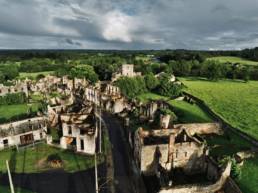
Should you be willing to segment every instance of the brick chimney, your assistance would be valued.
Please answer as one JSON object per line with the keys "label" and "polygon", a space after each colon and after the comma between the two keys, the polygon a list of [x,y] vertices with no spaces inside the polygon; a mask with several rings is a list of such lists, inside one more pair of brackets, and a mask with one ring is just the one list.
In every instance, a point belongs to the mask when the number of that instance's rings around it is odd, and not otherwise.
{"label": "brick chimney", "polygon": [[171,115],[166,114],[168,115],[162,115],[161,113],[160,118],[160,127],[163,129],[167,129],[168,128],[171,116]]}

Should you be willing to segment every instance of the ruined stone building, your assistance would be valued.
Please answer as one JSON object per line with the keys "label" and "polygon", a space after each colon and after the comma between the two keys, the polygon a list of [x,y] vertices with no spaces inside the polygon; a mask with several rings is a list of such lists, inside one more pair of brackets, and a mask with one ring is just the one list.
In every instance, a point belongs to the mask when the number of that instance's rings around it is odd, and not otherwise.
{"label": "ruined stone building", "polygon": [[36,118],[27,119],[15,122],[3,124],[0,125],[0,149],[5,149],[3,148],[14,146],[27,145],[35,142],[36,141],[42,140],[46,138],[47,128],[47,122],[46,117],[34,117]]}
{"label": "ruined stone building", "polygon": [[116,81],[119,78],[123,76],[130,77],[141,76],[141,73],[139,72],[134,72],[134,65],[132,64],[123,64],[121,68],[118,72],[113,74],[112,77],[112,81]]}
{"label": "ruined stone building", "polygon": [[12,86],[6,86],[2,84],[0,84],[0,96],[3,96],[7,94],[14,93],[25,93],[25,94],[28,98],[28,89],[27,84],[26,82],[16,81],[14,85]]}
{"label": "ruined stone building", "polygon": [[156,115],[158,110],[164,109],[168,109],[169,108],[169,104],[166,102],[162,100],[153,100],[155,101],[151,101],[145,104],[143,104],[139,105],[139,108],[140,118],[145,119],[154,119],[155,115]]}
{"label": "ruined stone building", "polygon": [[165,170],[170,171],[174,168],[178,167],[183,168],[186,172],[190,173],[197,169],[203,158],[203,155],[205,155],[205,147],[201,139],[188,134],[185,129],[177,130],[170,129],[162,130],[158,130],[144,131],[140,129],[136,132],[134,141],[135,143],[135,149],[134,149],[136,161],[138,165],[141,172],[146,175],[152,175],[156,173],[159,165],[161,165]]}
{"label": "ruined stone building", "polygon": [[65,113],[61,114],[60,118],[61,120],[63,137],[61,137],[60,142],[61,147],[65,149],[72,149],[76,151],[77,152],[90,154],[94,154],[96,149],[96,139],[98,135],[98,125],[96,121],[96,119],[97,119],[95,115],[92,110],[92,112],[87,114],[69,113]]}

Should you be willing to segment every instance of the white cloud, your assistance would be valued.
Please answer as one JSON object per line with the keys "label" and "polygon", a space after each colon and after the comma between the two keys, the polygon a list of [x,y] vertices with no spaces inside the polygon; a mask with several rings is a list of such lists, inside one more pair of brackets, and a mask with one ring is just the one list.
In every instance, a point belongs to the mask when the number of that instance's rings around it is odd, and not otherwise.
{"label": "white cloud", "polygon": [[126,15],[119,11],[113,11],[108,13],[104,16],[103,29],[103,36],[106,40],[110,40],[126,42],[132,42],[132,37],[131,32],[135,26],[133,26],[133,18],[127,15]]}

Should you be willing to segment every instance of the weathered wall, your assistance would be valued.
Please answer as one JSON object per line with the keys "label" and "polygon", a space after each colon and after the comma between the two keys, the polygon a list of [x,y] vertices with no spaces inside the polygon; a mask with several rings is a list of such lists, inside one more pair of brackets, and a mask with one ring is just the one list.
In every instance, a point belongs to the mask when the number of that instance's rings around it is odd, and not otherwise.
{"label": "weathered wall", "polygon": [[189,134],[194,135],[195,133],[198,134],[202,135],[203,134],[216,134],[220,135],[223,134],[223,130],[220,123],[194,123],[190,124],[175,124],[174,127],[177,128],[185,128]]}
{"label": "weathered wall", "polygon": [[228,163],[227,167],[221,175],[220,179],[215,183],[211,185],[205,185],[195,184],[183,186],[177,186],[172,188],[160,190],[159,193],[214,193],[222,189],[226,181],[230,175],[231,165],[231,163]]}

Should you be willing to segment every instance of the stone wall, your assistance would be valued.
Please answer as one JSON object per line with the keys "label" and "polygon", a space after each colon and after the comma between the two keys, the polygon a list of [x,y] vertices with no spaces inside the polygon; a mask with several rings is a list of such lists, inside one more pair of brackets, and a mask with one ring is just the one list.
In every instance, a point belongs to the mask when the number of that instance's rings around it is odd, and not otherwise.
{"label": "stone wall", "polygon": [[206,134],[216,134],[220,135],[223,134],[223,130],[221,124],[219,123],[193,123],[189,124],[176,124],[175,123],[174,128],[178,129],[179,128],[184,128],[186,129],[188,133],[192,135],[196,133],[197,134],[203,135]]}
{"label": "stone wall", "polygon": [[245,133],[239,129],[234,127],[227,122],[221,117],[218,115],[212,110],[209,107],[204,101],[188,93],[184,92],[184,95],[192,100],[194,100],[198,106],[200,106],[205,112],[209,113],[209,115],[213,117],[214,121],[215,120],[223,126],[221,127],[225,130],[228,130],[238,135],[252,143],[254,145],[258,147],[258,140],[251,136]]}
{"label": "stone wall", "polygon": [[194,184],[182,186],[177,186],[170,188],[160,190],[159,193],[214,193],[219,191],[223,189],[223,187],[227,180],[230,175],[231,165],[231,163],[228,163],[226,167],[226,168],[221,175],[221,176],[215,183],[210,185],[208,184]]}

